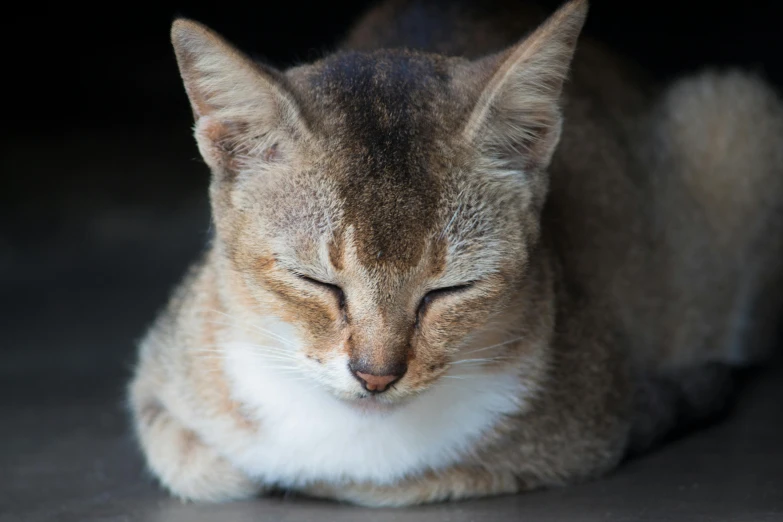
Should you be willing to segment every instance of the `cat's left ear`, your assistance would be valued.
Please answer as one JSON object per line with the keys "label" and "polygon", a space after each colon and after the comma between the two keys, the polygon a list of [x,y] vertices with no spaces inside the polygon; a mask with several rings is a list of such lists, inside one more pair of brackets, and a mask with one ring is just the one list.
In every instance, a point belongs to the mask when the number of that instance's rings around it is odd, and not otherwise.
{"label": "cat's left ear", "polygon": [[559,140],[562,122],[559,104],[562,89],[588,9],[587,0],[572,0],[561,8],[521,42],[508,50],[481,60],[476,65],[480,74],[488,78],[463,130],[464,136],[491,156],[514,167],[529,170],[546,169]]}
{"label": "cat's left ear", "polygon": [[195,132],[201,155],[218,177],[233,177],[244,161],[269,154],[265,147],[276,147],[275,136],[307,137],[308,127],[301,110],[282,73],[254,62],[214,32],[199,23],[185,19],[178,19],[172,24],[171,37],[183,81],[196,119]]}

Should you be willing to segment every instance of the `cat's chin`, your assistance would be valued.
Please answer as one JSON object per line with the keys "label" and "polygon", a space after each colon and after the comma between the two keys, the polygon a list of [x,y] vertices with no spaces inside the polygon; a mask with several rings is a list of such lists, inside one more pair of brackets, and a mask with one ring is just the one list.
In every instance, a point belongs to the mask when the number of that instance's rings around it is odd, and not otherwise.
{"label": "cat's chin", "polygon": [[404,406],[407,401],[391,401],[380,398],[376,396],[368,396],[364,397],[359,397],[341,400],[352,409],[358,412],[368,414],[379,415],[388,414],[393,412]]}

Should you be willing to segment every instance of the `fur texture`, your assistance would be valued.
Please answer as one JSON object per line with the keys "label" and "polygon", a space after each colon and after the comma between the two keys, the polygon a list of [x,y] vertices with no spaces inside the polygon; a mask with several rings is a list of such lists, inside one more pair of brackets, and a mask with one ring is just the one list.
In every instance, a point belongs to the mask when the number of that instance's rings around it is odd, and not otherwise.
{"label": "fur texture", "polygon": [[[193,110],[198,147],[213,173],[210,192],[216,235],[203,259],[195,265],[144,340],[128,395],[136,432],[151,471],[172,494],[188,500],[219,501],[250,496],[276,487],[367,505],[392,506],[511,493],[590,479],[611,470],[627,455],[648,450],[671,433],[720,411],[731,383],[731,367],[761,360],[770,344],[780,307],[781,205],[783,189],[783,104],[762,80],[740,71],[702,73],[659,87],[606,50],[586,40],[577,40],[588,9],[585,0],[571,0],[544,22],[540,12],[519,2],[392,0],[367,13],[337,53],[281,73],[254,62],[196,21],[177,20],[171,36]],[[362,374],[393,382],[382,394],[362,383]]]}

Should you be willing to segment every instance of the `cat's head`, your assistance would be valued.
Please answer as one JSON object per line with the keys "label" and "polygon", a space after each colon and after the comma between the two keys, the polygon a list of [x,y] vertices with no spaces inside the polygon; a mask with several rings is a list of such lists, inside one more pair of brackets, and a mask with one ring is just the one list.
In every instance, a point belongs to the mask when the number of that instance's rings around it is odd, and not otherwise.
{"label": "cat's head", "polygon": [[[276,358],[290,356],[296,368],[343,399],[375,395],[377,400],[396,402],[426,389],[459,361],[488,358],[486,372],[500,361],[505,350],[517,349],[511,338],[539,335],[536,314],[549,312],[537,285],[543,274],[534,269],[541,211],[547,191],[546,169],[559,139],[561,120],[559,97],[586,12],[585,1],[569,2],[520,44],[477,61],[396,50],[337,53],[315,63],[279,72],[250,60],[211,31],[192,21],[178,20],[171,33],[181,71],[196,119],[195,132],[201,154],[212,171],[211,201],[224,280],[250,323],[257,317],[259,330],[276,321],[291,329],[284,342],[271,332],[268,341]],[[495,343],[501,348],[487,353],[474,353]]]}

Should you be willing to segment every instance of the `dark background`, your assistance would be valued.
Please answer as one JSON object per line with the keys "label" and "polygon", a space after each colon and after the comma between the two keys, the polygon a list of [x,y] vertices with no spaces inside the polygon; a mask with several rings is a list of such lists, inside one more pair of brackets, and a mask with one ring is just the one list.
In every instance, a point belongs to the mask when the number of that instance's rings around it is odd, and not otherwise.
{"label": "dark background", "polygon": [[[327,52],[368,3],[293,0],[240,5],[213,1],[200,7],[170,1],[151,4],[120,2],[89,8],[62,1],[56,6],[30,1],[4,6],[0,22],[0,367],[0,522],[175,520],[342,520],[665,520],[780,520],[783,509],[781,478],[783,423],[780,415],[781,367],[755,383],[732,421],[675,445],[612,476],[584,487],[442,508],[421,515],[354,511],[333,507],[297,505],[274,501],[211,508],[185,506],[163,495],[145,472],[122,405],[137,341],[204,244],[208,233],[207,172],[191,136],[191,114],[169,42],[169,26],[175,15],[186,15],[209,25],[247,51],[280,67]],[[708,65],[741,65],[758,70],[783,91],[781,47],[783,1],[702,2],[662,0],[594,0],[585,32],[605,41],[664,79]],[[544,1],[552,10],[560,1]]]}
{"label": "dark background", "polygon": [[[45,126],[62,125],[61,130],[80,128],[124,129],[149,126],[162,122],[181,122],[190,118],[168,39],[170,22],[177,15],[190,17],[209,25],[246,51],[279,67],[316,58],[331,48],[350,25],[372,2],[361,0],[330,2],[300,0],[285,2],[253,2],[243,6],[206,2],[199,7],[180,2],[159,2],[149,6],[127,4],[115,11],[63,5],[44,7],[30,1],[29,11],[5,16],[4,77],[12,79],[4,113],[14,124],[3,129],[6,133],[42,132]],[[763,68],[778,85],[783,79],[780,51],[783,8],[774,0],[755,0],[705,3],[686,0],[643,0],[629,1],[593,0],[586,30],[661,75],[671,75],[707,64],[740,64]],[[539,0],[552,11],[564,0]]]}
{"label": "dark background", "polygon": [[[3,16],[3,99],[0,130],[0,286],[3,296],[0,323],[5,339],[2,346],[15,363],[5,368],[13,373],[49,366],[55,374],[64,365],[80,373],[96,367],[114,368],[131,360],[133,344],[188,264],[203,245],[209,225],[206,201],[208,175],[190,135],[191,115],[169,42],[169,25],[176,15],[188,16],[209,25],[249,53],[280,67],[318,57],[332,47],[370,2],[296,2],[255,2],[242,6],[214,1],[198,6],[175,2],[127,3],[99,8],[75,7],[68,2],[53,6],[30,2]],[[763,73],[780,89],[783,84],[783,61],[780,57],[783,8],[777,0],[712,3],[661,0],[623,1],[594,0],[585,32],[605,41],[664,79],[707,65],[743,65]],[[561,2],[543,1],[552,10]]]}

